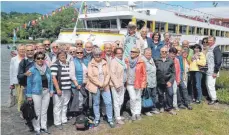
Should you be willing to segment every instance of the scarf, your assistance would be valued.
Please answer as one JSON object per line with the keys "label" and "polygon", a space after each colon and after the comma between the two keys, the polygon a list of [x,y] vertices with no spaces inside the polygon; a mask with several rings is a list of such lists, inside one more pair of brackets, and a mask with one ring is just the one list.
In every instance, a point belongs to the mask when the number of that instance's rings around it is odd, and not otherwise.
{"label": "scarf", "polygon": [[137,58],[133,59],[130,58],[129,60],[130,66],[130,68],[134,68],[136,65],[138,60],[138,56]]}
{"label": "scarf", "polygon": [[128,68],[127,67],[123,58],[121,61],[119,58],[115,57],[115,59],[118,63],[122,65],[124,70]]}
{"label": "scarf", "polygon": [[36,69],[37,68],[41,75],[45,75],[46,70],[47,68],[46,64],[44,64],[41,66],[40,66],[36,64],[35,65]]}

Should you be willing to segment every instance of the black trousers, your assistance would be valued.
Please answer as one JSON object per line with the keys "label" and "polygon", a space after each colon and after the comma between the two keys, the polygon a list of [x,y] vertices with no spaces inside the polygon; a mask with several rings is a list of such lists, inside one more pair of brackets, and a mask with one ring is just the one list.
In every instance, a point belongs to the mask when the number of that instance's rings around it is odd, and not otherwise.
{"label": "black trousers", "polygon": [[161,108],[165,107],[164,108],[169,111],[173,108],[173,83],[171,87],[167,87],[167,85],[165,84],[159,84],[157,85],[158,95],[159,103],[159,107]]}
{"label": "black trousers", "polygon": [[186,86],[182,80],[178,86],[177,95],[178,95],[177,98],[177,102],[178,106],[183,105],[187,106],[191,103],[190,102],[188,95],[188,91]]}

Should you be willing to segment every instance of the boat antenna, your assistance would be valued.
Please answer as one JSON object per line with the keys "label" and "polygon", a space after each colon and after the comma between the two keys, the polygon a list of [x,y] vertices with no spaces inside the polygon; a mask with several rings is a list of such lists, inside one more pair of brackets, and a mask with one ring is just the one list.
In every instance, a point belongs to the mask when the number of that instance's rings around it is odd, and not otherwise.
{"label": "boat antenna", "polygon": [[84,4],[84,1],[82,1],[81,4],[78,14],[76,22],[74,28],[72,35],[71,42],[73,40],[75,35],[76,35],[77,25],[79,20],[79,16],[81,13],[82,8]]}

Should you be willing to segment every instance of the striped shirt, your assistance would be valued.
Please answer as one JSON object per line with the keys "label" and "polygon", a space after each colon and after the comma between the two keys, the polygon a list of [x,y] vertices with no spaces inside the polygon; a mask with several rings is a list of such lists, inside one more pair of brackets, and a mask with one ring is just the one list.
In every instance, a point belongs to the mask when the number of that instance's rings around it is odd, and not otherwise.
{"label": "striped shirt", "polygon": [[[59,61],[61,66],[60,76],[60,80],[57,81],[60,81],[61,87],[59,86],[61,90],[71,90],[71,83],[70,72],[69,63],[65,64],[63,64],[63,63]],[[57,75],[58,71],[58,67],[57,63],[55,63],[51,66],[50,70],[51,68],[51,74],[52,76],[56,76],[57,80],[58,79]]]}

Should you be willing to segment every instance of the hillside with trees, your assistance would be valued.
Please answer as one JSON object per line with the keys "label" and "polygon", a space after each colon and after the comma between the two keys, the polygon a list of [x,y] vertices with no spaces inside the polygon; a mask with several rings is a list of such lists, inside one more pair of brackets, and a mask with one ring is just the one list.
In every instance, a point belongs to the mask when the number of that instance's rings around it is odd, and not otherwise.
{"label": "hillside with trees", "polygon": [[[17,39],[18,43],[21,40],[28,40],[29,37],[33,37],[33,41],[39,38],[57,38],[59,34],[61,28],[74,28],[75,23],[78,13],[73,7],[72,7],[64,9],[60,12],[58,12],[47,18],[40,20],[42,19],[37,19],[40,18],[44,15],[37,13],[25,13],[11,12],[9,13],[1,12],[1,43],[12,43],[13,34],[13,30],[16,28],[21,28],[18,30],[16,30]],[[27,24],[27,23],[32,20],[37,20],[35,24],[33,23]],[[79,24],[78,27],[82,27],[82,24]]]}

